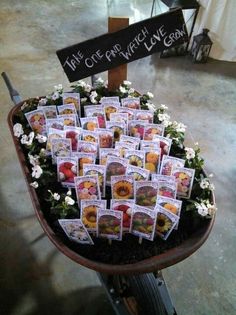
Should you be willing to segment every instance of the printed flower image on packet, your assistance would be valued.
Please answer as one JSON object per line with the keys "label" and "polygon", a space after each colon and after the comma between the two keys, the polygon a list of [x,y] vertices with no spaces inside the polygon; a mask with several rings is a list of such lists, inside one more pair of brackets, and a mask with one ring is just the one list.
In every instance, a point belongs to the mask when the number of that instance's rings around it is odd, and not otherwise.
{"label": "printed flower image on packet", "polygon": [[99,148],[112,148],[113,146],[113,138],[114,134],[113,130],[105,129],[103,129],[97,128],[96,131],[98,133],[99,139]]}
{"label": "printed flower image on packet", "polygon": [[46,134],[46,118],[43,110],[39,109],[36,109],[36,110],[29,112],[25,113],[25,116],[32,130],[36,133],[42,134]]}
{"label": "printed flower image on packet", "polygon": [[132,120],[130,121],[129,122],[129,127],[128,125],[129,131],[129,135],[133,137],[137,137],[138,138],[143,139],[144,131],[144,129],[147,123],[146,121],[138,120]]}
{"label": "printed flower image on packet", "polygon": [[143,139],[148,141],[152,141],[154,135],[158,135],[163,136],[164,132],[164,125],[160,124],[147,124],[144,129],[144,135]]}
{"label": "printed flower image on packet", "polygon": [[159,181],[158,184],[158,195],[161,196],[172,198],[176,198],[177,188],[177,183],[175,182],[169,182],[171,183]]}
{"label": "printed flower image on packet", "polygon": [[127,97],[129,98],[125,98],[121,99],[121,103],[123,107],[126,107],[132,109],[140,109],[140,98],[133,98]]}
{"label": "printed flower image on packet", "polygon": [[56,118],[46,119],[46,129],[48,134],[50,128],[56,129],[59,130],[64,130],[64,120],[62,118],[58,118],[58,117]]}
{"label": "printed flower image on packet", "polygon": [[178,216],[172,213],[161,206],[160,205],[156,205],[155,210],[157,211],[156,230],[157,235],[161,237],[162,239],[166,240],[177,224],[178,224],[179,218]]}
{"label": "printed flower image on packet", "polygon": [[159,167],[161,155],[161,150],[159,149],[150,149],[144,148],[145,156],[145,169],[149,170],[152,175],[152,173],[156,173],[159,171]]}
{"label": "printed flower image on packet", "polygon": [[56,158],[59,157],[66,157],[71,156],[72,151],[71,140],[72,139],[62,138],[55,138],[51,140],[51,153],[54,160],[56,161]]}
{"label": "printed flower image on packet", "polygon": [[96,128],[98,128],[98,121],[97,117],[82,117],[84,118],[80,118],[80,121],[82,129],[88,130],[91,131],[95,131]]}
{"label": "printed flower image on packet", "polygon": [[123,214],[121,211],[109,210],[103,210],[99,209],[97,213],[97,225],[98,227],[97,232],[97,236],[100,237],[104,237],[113,240],[117,240],[121,241],[122,239],[122,232]]}
{"label": "printed flower image on packet", "polygon": [[[183,201],[172,198],[165,197],[159,196],[157,198],[157,204],[161,206],[172,213],[180,217],[181,210],[182,204],[182,202]],[[176,230],[178,227],[178,222],[175,227]]]}
{"label": "printed flower image on packet", "polygon": [[106,166],[104,165],[86,164],[84,164],[83,167],[83,174],[84,176],[91,175],[96,175],[98,176],[98,180],[101,194],[102,197],[105,197],[105,192],[106,170]]}
{"label": "printed flower image on packet", "polygon": [[148,207],[154,209],[156,203],[158,188],[158,183],[149,181],[136,181],[135,184],[135,200],[136,204],[141,206]]}
{"label": "printed flower image on packet", "polygon": [[74,178],[75,182],[75,187],[78,203],[79,205],[80,203],[80,201],[85,199],[88,200],[94,200],[101,199],[100,196],[100,189],[98,183],[98,176],[96,175],[88,175],[86,176],[82,176],[76,177]]}
{"label": "printed flower image on packet", "polygon": [[182,168],[177,167],[173,170],[172,171],[172,175],[175,176],[177,184],[177,196],[183,198],[189,199],[191,195],[192,187],[195,173],[195,169],[186,168],[182,167]]}
{"label": "printed flower image on packet", "polygon": [[47,141],[46,148],[47,154],[51,155],[51,143],[52,139],[66,138],[64,137],[66,137],[65,131],[64,130],[60,130],[52,128],[49,128]]}
{"label": "printed flower image on packet", "polygon": [[163,155],[163,156],[160,169],[160,174],[170,176],[172,172],[172,170],[178,167],[184,167],[185,161],[186,160],[182,159],[166,155]]}
{"label": "printed flower image on packet", "polygon": [[136,110],[135,115],[135,120],[142,120],[146,121],[151,124],[153,123],[153,119],[154,113],[152,111],[148,110]]}
{"label": "printed flower image on packet", "polygon": [[77,120],[77,115],[73,114],[69,114],[67,115],[58,115],[57,118],[62,119],[63,119],[63,125],[66,126],[72,126],[76,127],[78,125]]}
{"label": "printed flower image on packet", "polygon": [[153,137],[153,141],[159,143],[159,145],[161,149],[161,157],[162,159],[163,155],[169,155],[170,149],[171,149],[172,139],[165,137],[163,137],[158,135],[154,135]]}
{"label": "printed flower image on packet", "polygon": [[57,107],[54,105],[49,105],[47,106],[38,106],[38,110],[39,109],[43,110],[44,114],[46,118],[46,119],[57,118]]}
{"label": "printed flower image on packet", "polygon": [[62,183],[63,185],[67,186],[74,187],[74,178],[79,175],[78,174],[77,163],[77,158],[70,157],[66,158],[57,157],[57,169],[58,181]]}
{"label": "printed flower image on packet", "polygon": [[128,159],[130,165],[131,165],[139,167],[144,167],[145,161],[145,153],[144,151],[136,150],[125,150],[124,157],[124,158]]}
{"label": "printed flower image on packet", "polygon": [[105,102],[107,103],[102,103],[103,107],[106,120],[109,121],[110,119],[110,115],[111,113],[115,113],[118,112],[119,106],[120,108],[120,103],[118,102]]}
{"label": "printed flower image on packet", "polygon": [[107,121],[106,124],[106,129],[111,130],[113,131],[114,139],[115,142],[120,140],[120,136],[123,134],[126,134],[127,125],[126,123],[122,121],[118,122],[114,121]]}
{"label": "printed flower image on packet", "polygon": [[108,148],[103,148],[99,149],[99,164],[102,165],[106,165],[108,155],[109,156],[113,156],[120,157],[120,153],[118,149]]}
{"label": "printed flower image on packet", "polygon": [[112,156],[108,156],[107,158],[106,167],[106,184],[109,185],[110,185],[111,180],[111,176],[125,175],[127,166],[128,166],[128,160],[126,159]]}
{"label": "printed flower image on packet", "polygon": [[82,140],[85,141],[91,142],[98,143],[99,139],[98,135],[96,131],[82,130]]}
{"label": "printed flower image on packet", "polygon": [[134,180],[133,176],[125,175],[123,176],[111,176],[111,183],[112,195],[112,199],[133,199],[134,197]]}
{"label": "printed flower image on packet", "polygon": [[66,138],[71,139],[72,149],[72,151],[77,151],[78,143],[81,137],[81,128],[77,127],[69,126],[64,126],[64,127]]}
{"label": "printed flower image on packet", "polygon": [[64,115],[77,114],[77,112],[74,104],[67,104],[65,105],[61,105],[57,106],[58,114],[60,115]]}
{"label": "printed flower image on packet", "polygon": [[134,200],[130,199],[123,200],[111,199],[111,207],[110,205],[111,210],[122,211],[123,213],[123,230],[124,232],[128,232],[130,228],[132,211],[134,204]]}
{"label": "printed flower image on packet", "polygon": [[94,153],[92,154],[97,155],[98,144],[96,143],[86,141],[82,140],[80,140],[78,141],[77,150],[78,152],[89,153]]}
{"label": "printed flower image on packet", "polygon": [[104,110],[102,105],[87,105],[89,106],[84,106],[85,116],[88,117],[96,117],[98,122],[98,127],[101,128],[105,128],[106,126],[106,122],[105,117]]}
{"label": "printed flower image on packet", "polygon": [[149,178],[150,171],[142,168],[141,167],[137,167],[132,165],[128,165],[126,171],[126,175],[130,175],[133,176],[134,180],[137,181],[141,181],[148,180]]}
{"label": "printed flower image on packet", "polygon": [[105,200],[81,200],[81,219],[83,223],[88,230],[89,231],[97,231],[97,213],[98,209],[105,210],[107,205],[107,201]]}
{"label": "printed flower image on packet", "polygon": [[78,93],[64,93],[63,96],[63,104],[74,104],[75,107],[77,111],[79,116],[81,116],[81,112],[80,99],[80,94]]}
{"label": "printed flower image on packet", "polygon": [[78,159],[78,162],[79,176],[83,176],[83,168],[85,164],[95,164],[96,158],[96,156],[92,153],[75,152],[73,152],[72,155]]}

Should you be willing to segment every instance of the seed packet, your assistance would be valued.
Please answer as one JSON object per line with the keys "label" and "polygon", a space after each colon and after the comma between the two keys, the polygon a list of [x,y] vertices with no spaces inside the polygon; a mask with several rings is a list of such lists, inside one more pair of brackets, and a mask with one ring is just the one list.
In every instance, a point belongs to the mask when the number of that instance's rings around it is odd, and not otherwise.
{"label": "seed packet", "polygon": [[100,194],[100,189],[98,183],[98,176],[96,175],[88,175],[86,176],[79,176],[74,178],[75,183],[75,187],[78,204],[80,205],[80,201],[85,199],[88,200],[96,200],[101,199]]}
{"label": "seed packet", "polygon": [[159,166],[160,162],[161,152],[160,148],[158,149],[153,149],[155,150],[145,148],[144,150],[145,154],[145,169],[149,170],[151,174],[152,173],[157,173],[159,170]]}
{"label": "seed packet", "polygon": [[125,175],[127,166],[128,166],[128,160],[123,158],[111,156],[109,156],[107,157],[106,168],[106,182],[109,186],[111,181],[111,176]]}
{"label": "seed packet", "polygon": [[102,165],[106,165],[107,157],[109,156],[113,156],[120,157],[120,153],[118,149],[108,148],[101,148],[99,151],[99,164]]}
{"label": "seed packet", "polygon": [[63,104],[74,104],[76,109],[79,116],[80,118],[81,114],[80,98],[80,94],[78,93],[64,93],[63,96]]}
{"label": "seed packet", "polygon": [[175,182],[173,183],[172,181],[171,183],[159,181],[158,184],[158,195],[161,196],[172,198],[176,198],[177,188],[177,183]]}
{"label": "seed packet", "polygon": [[77,115],[73,114],[69,114],[71,115],[58,115],[57,118],[59,118],[63,119],[63,125],[66,126],[72,126],[76,127],[78,125],[77,120]]}
{"label": "seed packet", "polygon": [[49,128],[53,128],[59,130],[64,130],[64,120],[61,118],[56,117],[58,118],[46,119],[46,129],[48,134]]}
{"label": "seed packet", "polygon": [[46,134],[46,118],[43,110],[39,109],[37,109],[30,112],[25,113],[25,116],[32,130],[36,133],[42,134]]}
{"label": "seed packet", "polygon": [[58,220],[59,223],[62,228],[67,236],[70,240],[81,244],[85,244],[94,245],[94,244],[87,230],[80,219],[62,219]]}
{"label": "seed packet", "polygon": [[124,142],[130,144],[135,144],[135,145],[134,149],[138,149],[139,148],[140,140],[139,138],[135,138],[131,136],[123,135],[121,135],[120,138],[120,142]]}
{"label": "seed packet", "polygon": [[78,160],[78,164],[79,176],[83,176],[83,168],[85,164],[95,164],[96,158],[96,156],[92,153],[72,152],[72,156],[77,158]]}
{"label": "seed packet", "polygon": [[115,145],[115,149],[119,150],[119,153],[120,157],[124,157],[125,151],[128,150],[132,149],[135,150],[136,146],[135,144],[131,143],[124,142],[118,141],[120,142],[116,142]]}
{"label": "seed packet", "polygon": [[149,181],[136,181],[135,184],[135,200],[136,204],[142,206],[154,209],[155,205],[156,205],[156,201],[158,190],[158,183]]}
{"label": "seed packet", "polygon": [[58,157],[57,160],[57,173],[58,181],[62,183],[62,185],[72,187],[74,187],[74,179],[77,175],[78,176],[77,158],[73,157],[69,157],[65,158]]}
{"label": "seed packet", "polygon": [[112,148],[113,146],[113,138],[114,134],[113,130],[105,129],[101,129],[100,128],[96,129],[96,131],[98,133],[99,139],[99,147],[102,148]]}
{"label": "seed packet", "polygon": [[158,174],[152,174],[152,178],[151,176],[152,181],[161,182],[176,183],[175,177],[173,176],[164,175]]}
{"label": "seed packet", "polygon": [[113,113],[114,113],[118,112],[119,106],[120,108],[120,103],[118,102],[104,102],[106,103],[102,103],[103,107],[106,120],[109,121],[110,119],[110,114]]}
{"label": "seed packet", "polygon": [[76,116],[77,112],[74,104],[72,103],[73,104],[68,104],[57,106],[58,114],[61,115],[66,115],[75,114]]}
{"label": "seed packet", "polygon": [[84,176],[91,175],[96,175],[98,176],[98,180],[101,194],[102,197],[105,197],[105,191],[106,173],[106,166],[104,165],[85,164],[84,164],[83,167],[83,174]]}
{"label": "seed packet", "polygon": [[164,125],[160,124],[147,124],[144,129],[144,135],[143,139],[148,141],[152,141],[154,135],[158,135],[163,136],[164,132]]}
{"label": "seed packet", "polygon": [[[157,199],[157,204],[161,206],[172,213],[180,217],[181,209],[182,205],[182,201],[180,200],[175,199],[166,197],[158,196]],[[177,225],[176,224],[175,229],[179,228],[178,227],[178,222]]]}
{"label": "seed packet", "polygon": [[55,138],[51,140],[51,152],[54,163],[55,162],[57,157],[70,157],[72,152],[71,139],[63,138]]}
{"label": "seed packet", "polygon": [[145,153],[144,151],[134,150],[125,150],[124,157],[125,158],[129,160],[129,164],[135,166],[140,167],[144,167],[145,161]]}
{"label": "seed packet", "polygon": [[141,139],[143,139],[144,129],[147,123],[146,121],[138,120],[131,120],[128,125],[129,131],[129,135],[133,137],[137,137]]}
{"label": "seed packet", "polygon": [[57,107],[54,105],[49,105],[45,106],[39,106],[36,108],[43,110],[44,114],[46,118],[46,119],[57,118]]}
{"label": "seed packet", "polygon": [[96,143],[80,140],[78,141],[77,150],[79,152],[88,153],[92,153],[96,155],[97,155],[98,144]]}
{"label": "seed packet", "polygon": [[106,209],[107,205],[107,200],[81,200],[81,209],[80,216],[83,223],[88,230],[92,232],[97,231],[97,213],[98,209],[102,209],[102,210]]}
{"label": "seed packet", "polygon": [[128,232],[130,228],[131,219],[132,211],[134,204],[134,200],[130,199],[122,200],[115,199],[111,199],[111,203],[110,208],[111,210],[122,211],[123,213],[123,232]]}
{"label": "seed packet", "polygon": [[106,124],[106,129],[108,130],[112,130],[114,135],[114,140],[115,142],[120,140],[120,136],[123,134],[126,134],[127,126],[128,125],[124,122],[122,121],[116,122],[118,121],[107,121]]}
{"label": "seed packet", "polygon": [[100,101],[102,104],[107,103],[116,102],[114,103],[119,103],[119,96],[110,96],[108,97],[102,97]]}
{"label": "seed packet", "polygon": [[194,178],[195,172],[195,170],[193,169],[181,167],[175,167],[172,171],[171,175],[175,176],[177,184],[177,196],[181,198],[184,198],[189,199],[191,195],[191,192]]}
{"label": "seed packet", "polygon": [[172,213],[161,206],[160,205],[156,205],[155,210],[157,211],[156,230],[156,234],[165,240],[169,237],[170,234],[176,226],[178,224],[179,218],[178,216]]}
{"label": "seed packet", "polygon": [[160,174],[165,175],[166,175],[170,176],[172,172],[173,169],[177,167],[184,167],[185,161],[186,160],[182,159],[166,155],[163,155],[163,156],[160,169]]}
{"label": "seed packet", "polygon": [[151,241],[154,239],[155,230],[156,224],[157,212],[153,210],[148,209],[148,208],[136,205],[134,205],[132,213],[131,222],[130,233],[131,233],[141,238],[144,238]]}
{"label": "seed packet", "polygon": [[98,128],[98,121],[97,117],[82,117],[84,118],[80,118],[80,121],[82,129],[88,130],[91,131],[95,131],[96,128]]}
{"label": "seed packet", "polygon": [[98,135],[96,131],[82,130],[82,140],[85,141],[91,142],[98,143],[99,139]]}
{"label": "seed packet", "polygon": [[172,139],[165,137],[160,136],[158,135],[154,135],[153,137],[153,141],[156,142],[158,142],[161,149],[161,158],[164,155],[169,155],[170,150],[172,142]]}
{"label": "seed packet", "polygon": [[123,214],[121,211],[109,210],[105,210],[99,209],[97,212],[97,236],[99,237],[103,237],[107,238],[111,240],[117,240],[121,241],[122,239],[122,230]]}
{"label": "seed packet", "polygon": [[67,138],[71,139],[72,147],[72,151],[77,151],[78,141],[80,140],[81,136],[81,128],[77,127],[69,126],[64,126],[65,133]]}
{"label": "seed packet", "polygon": [[135,120],[142,120],[146,121],[151,124],[153,123],[153,118],[154,114],[153,111],[149,110],[136,110],[135,113]]}
{"label": "seed packet", "polygon": [[60,130],[52,128],[49,128],[47,142],[46,146],[46,150],[47,154],[51,155],[51,143],[52,139],[54,139],[65,138],[66,136],[65,132],[64,130]]}
{"label": "seed packet", "polygon": [[125,113],[126,114],[127,112],[128,116],[128,121],[131,120],[133,120],[135,115],[135,110],[127,107],[121,107],[119,108],[117,113],[121,114]]}
{"label": "seed packet", "polygon": [[140,150],[148,149],[153,150],[159,149],[160,147],[159,143],[157,142],[146,140],[141,140],[140,143]]}
{"label": "seed packet", "polygon": [[136,98],[128,97],[126,98],[122,98],[121,101],[122,106],[125,107],[133,109],[140,109],[140,98]]}
{"label": "seed packet", "polygon": [[132,165],[128,165],[126,171],[126,175],[132,175],[135,181],[141,181],[148,180],[149,178],[150,171],[143,168],[134,166]]}
{"label": "seed packet", "polygon": [[133,176],[125,175],[121,175],[123,176],[111,176],[111,185],[112,195],[112,199],[133,199],[134,197],[134,180]]}
{"label": "seed packet", "polygon": [[110,116],[110,121],[123,122],[125,122],[127,127],[128,122],[128,113],[123,113],[117,112],[115,113],[111,113]]}
{"label": "seed packet", "polygon": [[96,117],[97,119],[99,128],[105,128],[106,126],[105,121],[106,123],[105,117],[104,110],[102,105],[87,105],[89,106],[84,106],[84,110],[86,118],[87,117]]}

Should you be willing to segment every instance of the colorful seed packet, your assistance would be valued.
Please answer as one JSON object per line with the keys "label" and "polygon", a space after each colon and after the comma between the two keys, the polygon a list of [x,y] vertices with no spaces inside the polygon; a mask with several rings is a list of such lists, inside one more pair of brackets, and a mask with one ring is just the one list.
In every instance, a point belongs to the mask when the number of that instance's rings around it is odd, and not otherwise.
{"label": "colorful seed packet", "polygon": [[96,158],[96,156],[92,153],[72,152],[72,156],[77,158],[78,162],[78,164],[79,176],[83,176],[83,168],[85,164],[95,164]]}
{"label": "colorful seed packet", "polygon": [[135,184],[135,201],[137,203],[135,204],[153,209],[155,208],[158,190],[158,183],[149,181],[136,181]]}
{"label": "colorful seed packet", "polygon": [[74,104],[67,104],[63,105],[57,106],[58,114],[60,115],[64,115],[77,114],[77,112]]}
{"label": "colorful seed packet", "polygon": [[50,119],[46,119],[46,129],[48,134],[49,128],[51,128],[59,130],[64,130],[64,120],[61,118],[54,118]]}
{"label": "colorful seed packet", "polygon": [[123,135],[121,135],[120,138],[120,142],[124,142],[129,144],[133,144],[135,145],[134,149],[138,149],[140,144],[140,140],[139,138],[135,138],[131,136]]}
{"label": "colorful seed packet", "polygon": [[178,224],[179,218],[178,216],[167,210],[161,206],[157,204],[155,208],[156,212],[157,211],[156,230],[156,234],[165,240],[169,237],[170,234],[176,226]]}
{"label": "colorful seed packet", "polygon": [[84,225],[80,219],[60,219],[58,221],[60,225],[69,239],[72,241],[82,244],[94,245],[94,244],[87,230]]}
{"label": "colorful seed packet", "polygon": [[107,157],[106,168],[106,184],[109,185],[110,185],[111,180],[111,176],[114,176],[125,175],[127,166],[128,166],[128,160],[123,158],[113,156],[109,156]]}
{"label": "colorful seed packet", "polygon": [[137,137],[138,138],[143,139],[144,129],[147,123],[146,121],[138,120],[130,120],[128,125],[129,131],[129,135],[133,137]]}
{"label": "colorful seed packet", "polygon": [[78,141],[77,150],[79,152],[88,153],[92,153],[96,155],[97,155],[98,145],[97,143],[85,141],[84,140],[80,140]]}
{"label": "colorful seed packet", "polygon": [[57,160],[57,173],[58,181],[62,183],[63,186],[74,187],[74,179],[77,175],[78,177],[78,163],[77,158],[73,157],[69,157],[65,158],[58,157]]}
{"label": "colorful seed packet", "polygon": [[102,197],[105,197],[105,193],[106,175],[106,166],[104,165],[85,164],[84,164],[83,167],[83,174],[84,176],[91,175],[96,175],[98,176],[98,180],[101,194]]}
{"label": "colorful seed packet", "polygon": [[48,105],[46,106],[38,106],[38,110],[39,109],[43,110],[44,114],[46,118],[46,119],[57,118],[57,109],[56,105]]}
{"label": "colorful seed packet", "polygon": [[150,110],[136,110],[135,113],[135,120],[142,120],[146,121],[150,124],[154,123],[153,122],[154,112]]}
{"label": "colorful seed packet", "polygon": [[181,198],[184,198],[189,199],[191,195],[192,187],[194,179],[195,171],[194,169],[186,168],[182,167],[177,167],[173,169],[171,175],[175,176],[177,184],[177,196]]}
{"label": "colorful seed packet", "polygon": [[133,109],[140,109],[140,98],[136,97],[138,98],[126,97],[128,98],[122,98],[121,101],[122,106],[125,107]]}
{"label": "colorful seed packet", "polygon": [[109,210],[105,210],[99,209],[97,212],[97,237],[103,237],[112,240],[116,240],[121,241],[122,239],[122,232],[123,218],[123,214],[121,211]]}
{"label": "colorful seed packet", "polygon": [[110,119],[110,114],[113,113],[114,113],[118,112],[119,106],[120,108],[120,103],[118,102],[104,102],[106,103],[102,103],[103,107],[106,120],[109,121]]}
{"label": "colorful seed packet", "polygon": [[98,209],[102,209],[102,210],[106,209],[107,205],[107,200],[81,200],[80,216],[83,223],[89,232],[96,232],[97,230],[97,213]]}
{"label": "colorful seed packet", "polygon": [[149,178],[150,171],[143,168],[134,166],[132,165],[128,165],[126,171],[126,175],[132,175],[135,181],[141,181],[148,180]]}
{"label": "colorful seed packet", "polygon": [[51,143],[52,139],[66,138],[66,135],[64,130],[60,130],[52,128],[49,128],[48,134],[46,147],[46,151],[48,155],[51,155]]}
{"label": "colorful seed packet", "polygon": [[153,210],[151,210],[146,207],[138,206],[139,205],[134,205],[132,213],[130,229],[130,233],[131,233],[141,238],[144,238],[148,240],[153,241],[155,233],[156,222],[157,216],[157,212]]}
{"label": "colorful seed packet", "polygon": [[165,175],[166,175],[170,176],[172,172],[173,169],[177,167],[184,167],[185,161],[186,160],[182,159],[166,155],[163,155],[163,156],[160,169],[160,174]]}
{"label": "colorful seed packet", "polygon": [[102,97],[100,101],[103,105],[105,103],[109,103],[113,102],[111,103],[116,102],[114,103],[119,103],[119,96],[111,96],[107,97]]}
{"label": "colorful seed packet", "polygon": [[164,134],[164,129],[165,129],[164,125],[160,124],[147,124],[144,129],[144,135],[143,139],[148,141],[152,141],[154,135],[158,135],[163,136]]}
{"label": "colorful seed packet", "polygon": [[78,93],[64,93],[63,96],[63,104],[74,104],[76,109],[79,116],[80,118],[81,114],[80,98],[80,94]]}
{"label": "colorful seed packet", "polygon": [[107,121],[106,124],[106,129],[108,130],[112,130],[113,132],[114,141],[116,142],[120,140],[120,136],[126,134],[127,126],[127,124],[125,122],[121,121],[118,122],[114,121]]}
{"label": "colorful seed packet", "polygon": [[77,151],[78,147],[78,142],[81,138],[81,128],[77,127],[69,126],[64,126],[64,127],[66,138],[71,139],[72,147],[72,151]]}
{"label": "colorful seed packet", "polygon": [[111,176],[111,185],[112,195],[112,199],[133,199],[134,197],[134,180],[133,176],[127,175],[124,175],[120,176]]}
{"label": "colorful seed packet", "polygon": [[134,150],[125,150],[124,157],[125,158],[129,160],[129,164],[135,166],[140,167],[144,167],[145,161],[145,153],[144,151]]}
{"label": "colorful seed packet", "polygon": [[133,120],[135,116],[135,110],[127,107],[121,107],[118,109],[118,113],[120,114],[124,114],[122,113],[128,114],[128,121],[131,120]]}
{"label": "colorful seed packet", "polygon": [[151,174],[153,173],[157,173],[159,170],[160,160],[161,156],[161,152],[160,148],[154,150],[145,148],[144,150],[145,154],[145,169],[149,170]]}
{"label": "colorful seed packet", "polygon": [[77,115],[75,114],[70,114],[68,115],[58,115],[57,118],[61,119],[59,118],[63,119],[63,125],[66,126],[74,126],[74,127],[78,126],[77,117]]}
{"label": "colorful seed packet", "polygon": [[[182,205],[182,201],[180,200],[175,199],[166,197],[158,196],[157,199],[157,204],[161,206],[172,213],[180,217],[181,209]],[[176,224],[175,229],[179,228],[178,227],[178,222],[177,225]]]}
{"label": "colorful seed packet", "polygon": [[98,143],[99,139],[99,137],[96,131],[82,130],[82,134],[81,137],[83,141],[94,142],[94,143]]}
{"label": "colorful seed packet", "polygon": [[130,228],[132,211],[134,204],[134,200],[130,199],[123,200],[111,199],[111,203],[110,208],[112,210],[118,211],[122,211],[123,213],[123,232],[128,232]]}
{"label": "colorful seed packet", "polygon": [[78,204],[80,205],[80,201],[83,200],[96,200],[101,199],[100,193],[100,189],[98,183],[98,176],[96,175],[89,175],[85,176],[79,176],[74,178],[75,183],[75,187]]}
{"label": "colorful seed packet", "polygon": [[99,164],[102,165],[106,165],[108,155],[109,156],[113,156],[120,157],[120,153],[118,149],[108,148],[101,148],[99,151]]}
{"label": "colorful seed packet", "polygon": [[82,129],[88,130],[91,131],[95,131],[96,128],[98,128],[98,121],[97,117],[82,117],[84,118],[80,118],[80,121]]}
{"label": "colorful seed packet", "polygon": [[154,135],[153,137],[153,141],[156,142],[158,142],[161,149],[161,158],[164,155],[169,155],[170,150],[172,142],[172,139],[165,137],[160,136],[158,135]]}
{"label": "colorful seed packet", "polygon": [[98,121],[98,124],[99,128],[105,128],[106,126],[106,122],[105,117],[104,110],[102,105],[87,105],[89,106],[84,106],[84,110],[86,118],[87,117],[96,117]]}
{"label": "colorful seed packet", "polygon": [[124,142],[118,141],[120,142],[116,142],[115,145],[115,149],[119,150],[119,153],[120,157],[124,157],[125,153],[126,150],[130,150],[131,149],[135,150],[136,146],[135,144],[131,143]]}
{"label": "colorful seed packet", "polygon": [[113,140],[114,134],[113,130],[105,129],[101,129],[99,128],[95,130],[98,134],[99,138],[99,148],[112,148],[113,146]]}
{"label": "colorful seed packet", "polygon": [[125,123],[128,128],[128,113],[123,113],[117,112],[115,113],[111,113],[110,116],[110,121],[123,122]]}
{"label": "colorful seed packet", "polygon": [[152,174],[151,177],[152,181],[162,182],[175,183],[176,183],[175,177],[173,176],[164,175],[160,174]]}
{"label": "colorful seed packet", "polygon": [[72,152],[71,139],[63,138],[55,138],[51,140],[51,153],[54,164],[56,161],[57,157],[70,157]]}
{"label": "colorful seed packet", "polygon": [[140,143],[140,150],[148,149],[153,150],[159,149],[160,147],[159,143],[157,142],[155,142],[147,140],[141,140]]}
{"label": "colorful seed packet", "polygon": [[42,134],[46,134],[46,118],[43,110],[39,109],[36,109],[36,110],[29,112],[25,113],[25,116],[32,130],[36,133]]}
{"label": "colorful seed packet", "polygon": [[171,183],[159,181],[158,184],[158,195],[161,196],[172,198],[176,198],[177,190],[177,183],[175,182],[169,182]]}

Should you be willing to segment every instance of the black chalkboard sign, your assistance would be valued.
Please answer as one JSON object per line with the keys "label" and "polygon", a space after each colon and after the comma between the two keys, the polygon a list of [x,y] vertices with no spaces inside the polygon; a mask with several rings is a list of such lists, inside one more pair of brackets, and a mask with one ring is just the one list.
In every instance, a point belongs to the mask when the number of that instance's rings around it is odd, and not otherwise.
{"label": "black chalkboard sign", "polygon": [[70,82],[72,82],[92,75],[144,57],[152,54],[156,52],[161,51],[188,41],[188,37],[183,15],[181,9],[175,9],[160,15],[141,21],[119,31],[112,33],[108,33],[81,43],[64,48],[56,52],[63,68]]}

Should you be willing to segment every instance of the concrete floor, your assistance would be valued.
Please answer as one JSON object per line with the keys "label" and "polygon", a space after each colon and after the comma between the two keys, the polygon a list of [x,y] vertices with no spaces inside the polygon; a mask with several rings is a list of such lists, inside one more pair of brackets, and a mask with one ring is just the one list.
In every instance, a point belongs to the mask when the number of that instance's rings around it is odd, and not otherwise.
{"label": "concrete floor", "polygon": [[[236,315],[236,255],[235,248],[236,236],[235,193],[236,181],[235,177],[236,131],[236,64],[210,60],[206,65],[193,65],[189,57],[162,59],[156,54],[132,63],[128,67],[128,78],[140,92],[152,91],[155,95],[155,102],[168,105],[173,118],[188,125],[186,144],[192,145],[194,141],[198,141],[205,159],[207,171],[215,174],[214,180],[218,211],[216,223],[208,241],[191,257],[164,272],[178,315]],[[12,105],[2,80],[0,83],[1,122],[0,127],[0,159],[3,166],[0,170],[1,185],[0,192],[0,314],[5,315],[21,315],[114,314],[95,273],[78,265],[57,251],[46,237],[40,237],[42,230],[34,216],[32,206],[10,136],[6,121],[8,113]],[[54,85],[61,83],[65,86],[69,86],[55,53],[57,49],[97,36],[107,32],[107,15],[129,15],[132,23],[150,16],[151,1],[123,1],[74,1],[64,0],[52,1],[2,0],[0,11],[0,70],[7,72],[24,98],[46,94],[52,90]],[[105,79],[107,74],[101,74]],[[157,11],[164,8],[157,7]]]}

